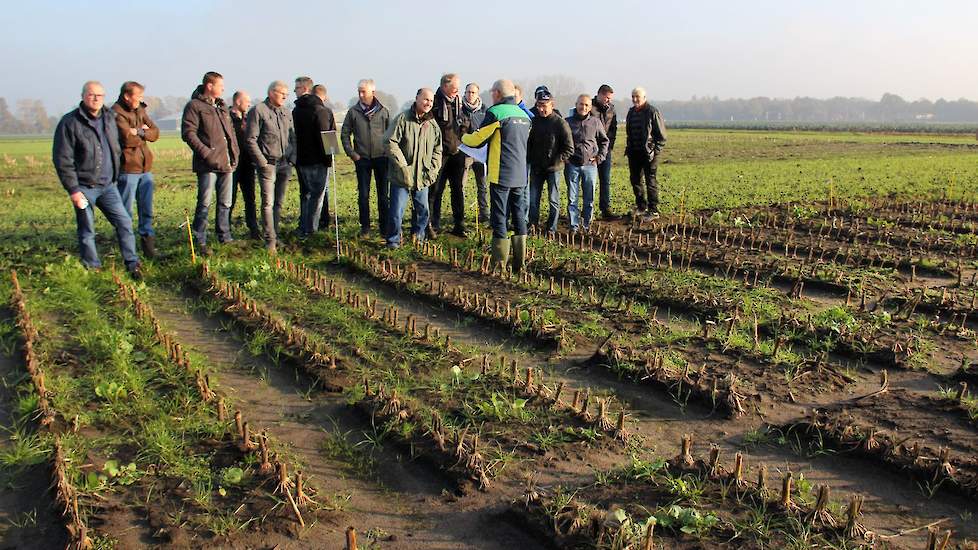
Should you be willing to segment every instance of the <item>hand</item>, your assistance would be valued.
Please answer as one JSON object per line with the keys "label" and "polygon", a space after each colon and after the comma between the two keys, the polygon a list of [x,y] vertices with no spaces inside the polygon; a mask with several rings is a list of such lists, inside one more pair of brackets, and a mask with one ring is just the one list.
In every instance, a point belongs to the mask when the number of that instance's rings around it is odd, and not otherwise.
{"label": "hand", "polygon": [[75,207],[81,210],[87,208],[88,202],[84,195],[80,190],[70,194],[70,199]]}
{"label": "hand", "polygon": [[138,132],[137,128],[130,128],[129,130],[130,134],[134,136],[138,134]]}
{"label": "hand", "polygon": [[356,153],[354,153],[351,155],[351,159],[355,162],[361,160],[361,156]]}
{"label": "hand", "polygon": [[141,127],[142,131],[143,129],[144,131],[149,129],[149,126],[145,124],[144,123]]}

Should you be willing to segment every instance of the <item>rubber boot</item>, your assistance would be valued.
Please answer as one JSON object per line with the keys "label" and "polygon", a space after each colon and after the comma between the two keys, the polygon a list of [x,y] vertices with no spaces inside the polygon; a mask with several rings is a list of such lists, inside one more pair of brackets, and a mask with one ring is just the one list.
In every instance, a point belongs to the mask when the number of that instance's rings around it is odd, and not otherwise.
{"label": "rubber boot", "polygon": [[518,235],[513,237],[512,238],[512,259],[513,261],[512,270],[514,274],[520,273],[525,264],[527,235]]}
{"label": "rubber boot", "polygon": [[508,264],[510,252],[510,246],[511,242],[509,238],[493,238],[491,244],[491,258],[492,264],[491,269],[495,270],[497,265],[501,265],[505,267]]}

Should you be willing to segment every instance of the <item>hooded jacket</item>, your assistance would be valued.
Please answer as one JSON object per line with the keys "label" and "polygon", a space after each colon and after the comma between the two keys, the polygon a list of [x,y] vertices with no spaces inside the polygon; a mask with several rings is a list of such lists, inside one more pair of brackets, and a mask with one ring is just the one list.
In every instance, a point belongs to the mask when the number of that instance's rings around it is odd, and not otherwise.
{"label": "hooded jacket", "polygon": [[261,169],[270,164],[274,165],[283,160],[294,165],[296,161],[296,140],[292,113],[283,107],[273,107],[267,98],[252,107],[247,116],[247,138],[245,147],[257,167]]}
{"label": "hooded jacket", "polygon": [[490,184],[508,188],[517,188],[527,186],[527,142],[530,131],[530,116],[518,106],[513,97],[507,97],[497,104],[489,108],[481,126],[477,131],[462,136],[462,142],[469,147],[479,147],[488,143],[487,162],[487,178]]}
{"label": "hooded jacket", "polygon": [[527,146],[527,159],[533,172],[538,174],[559,171],[574,152],[574,144],[570,128],[566,121],[554,110],[550,115],[545,117],[537,113],[532,120]]}
{"label": "hooded jacket", "polygon": [[[142,103],[135,109],[131,109],[121,96],[118,101],[113,105],[112,109],[115,114],[122,154],[121,173],[130,174],[138,174],[151,172],[153,159],[153,155],[147,142],[155,142],[159,137],[159,129],[146,112],[146,104]],[[137,129],[136,135],[132,134],[131,129]],[[149,126],[146,130],[141,129],[143,125]]]}
{"label": "hooded jacket", "polygon": [[369,115],[363,109],[359,101],[349,108],[343,122],[340,138],[345,153],[351,157],[355,153],[364,160],[385,157],[385,136],[390,126],[390,112],[375,95],[374,103],[379,107]]}
{"label": "hooded jacket", "polygon": [[292,113],[295,134],[296,148],[296,164],[302,166],[316,164],[321,164],[328,167],[332,165],[332,155],[326,154],[322,142],[321,131],[336,130],[334,114],[316,94],[306,94],[295,100],[295,107]]}
{"label": "hooded jacket", "polygon": [[605,159],[608,153],[608,138],[605,132],[603,123],[590,113],[584,117],[580,117],[575,108],[572,113],[566,120],[570,127],[574,143],[574,150],[569,160],[570,163],[576,166],[581,166],[599,164]]}
{"label": "hooded jacket", "polygon": [[639,157],[646,156],[650,158],[663,149],[666,141],[666,130],[663,118],[657,108],[647,102],[640,108],[631,107],[626,116],[626,144],[625,155]]}
{"label": "hooded jacket", "polygon": [[441,130],[430,112],[419,118],[413,104],[407,110],[397,115],[392,122],[386,142],[386,150],[390,165],[389,176],[391,183],[415,191],[426,188],[436,182],[441,167],[443,148]]}
{"label": "hooded jacket", "polygon": [[[69,195],[78,191],[80,186],[91,187],[98,187],[105,157],[100,138],[86,114],[81,111],[85,107],[80,106],[62,117],[55,131],[52,154],[53,163],[61,183]],[[119,180],[121,151],[116,123],[116,118],[111,110],[103,106],[98,117],[94,122],[102,125],[102,129],[111,150],[108,156],[113,161],[112,182]]]}
{"label": "hooded jacket", "polygon": [[239,145],[234,133],[227,106],[221,97],[214,100],[204,97],[204,86],[199,84],[184,109],[181,125],[181,137],[189,146],[193,153],[192,167],[195,173],[213,172],[226,173],[232,172],[238,161],[239,155]]}

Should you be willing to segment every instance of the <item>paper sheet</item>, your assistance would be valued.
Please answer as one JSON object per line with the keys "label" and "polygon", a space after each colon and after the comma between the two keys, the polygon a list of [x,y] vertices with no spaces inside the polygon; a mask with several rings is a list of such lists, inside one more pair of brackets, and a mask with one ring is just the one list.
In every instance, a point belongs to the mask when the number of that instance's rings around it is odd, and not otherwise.
{"label": "paper sheet", "polygon": [[473,158],[476,162],[487,163],[487,158],[488,144],[478,148],[473,148],[461,143],[458,150]]}

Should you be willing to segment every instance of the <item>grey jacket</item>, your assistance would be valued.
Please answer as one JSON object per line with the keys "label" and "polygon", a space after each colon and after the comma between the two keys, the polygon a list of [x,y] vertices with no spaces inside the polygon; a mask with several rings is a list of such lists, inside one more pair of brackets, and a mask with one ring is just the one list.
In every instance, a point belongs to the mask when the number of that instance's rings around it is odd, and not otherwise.
{"label": "grey jacket", "polygon": [[247,114],[247,130],[245,148],[258,168],[262,168],[269,164],[276,164],[280,161],[284,160],[292,164],[296,162],[296,140],[292,114],[289,110],[284,107],[276,108],[270,105],[267,99],[255,105]]}
{"label": "grey jacket", "polygon": [[374,100],[380,107],[369,117],[365,114],[359,101],[349,108],[343,122],[340,137],[343,149],[348,156],[352,157],[354,153],[365,159],[373,159],[385,156],[386,134],[390,126],[390,113],[375,96]]}
{"label": "grey jacket", "polygon": [[576,166],[600,164],[607,157],[609,150],[609,139],[605,131],[603,122],[598,118],[590,113],[584,118],[579,117],[575,108],[566,120],[570,128],[573,139],[573,153],[567,161]]}

